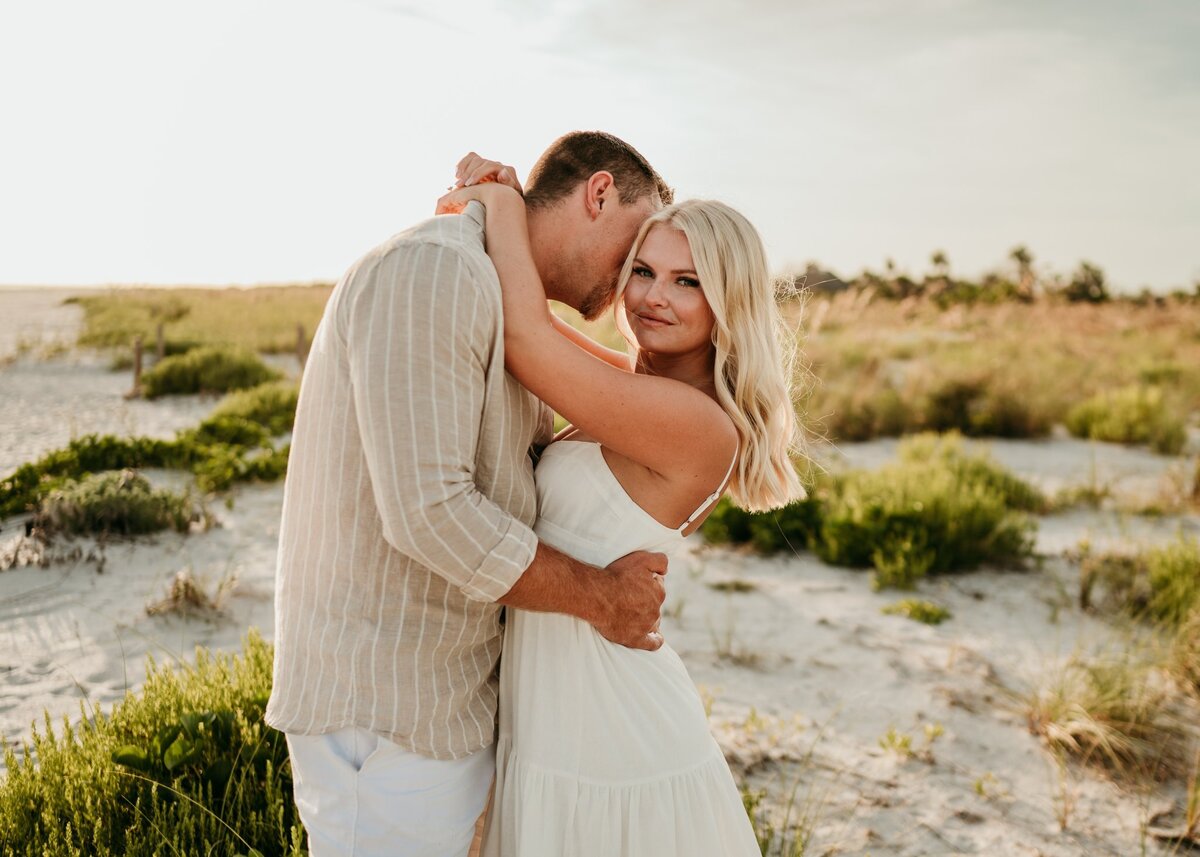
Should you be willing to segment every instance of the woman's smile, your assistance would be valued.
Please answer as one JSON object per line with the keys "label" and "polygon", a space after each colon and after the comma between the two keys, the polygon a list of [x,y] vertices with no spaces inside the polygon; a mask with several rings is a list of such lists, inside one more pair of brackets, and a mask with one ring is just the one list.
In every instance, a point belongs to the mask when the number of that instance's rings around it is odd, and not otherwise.
{"label": "woman's smile", "polygon": [[652,329],[660,328],[669,326],[673,323],[663,318],[644,311],[642,312],[634,313],[634,317],[644,325]]}

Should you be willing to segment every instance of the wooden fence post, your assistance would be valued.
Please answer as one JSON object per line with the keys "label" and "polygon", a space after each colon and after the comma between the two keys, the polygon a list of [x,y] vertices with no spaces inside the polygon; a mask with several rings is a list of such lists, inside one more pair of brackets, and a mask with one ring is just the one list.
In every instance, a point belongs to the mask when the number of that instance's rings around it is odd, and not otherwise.
{"label": "wooden fence post", "polygon": [[303,323],[297,323],[296,356],[302,371],[305,368],[308,351],[308,344]]}
{"label": "wooden fence post", "polygon": [[165,349],[164,326],[162,322],[157,324],[156,333],[156,357],[157,361],[162,361],[165,355]]}
{"label": "wooden fence post", "polygon": [[143,337],[139,335],[134,339],[133,378],[133,384],[131,390],[126,394],[126,398],[135,398],[141,395],[141,380],[143,364]]}

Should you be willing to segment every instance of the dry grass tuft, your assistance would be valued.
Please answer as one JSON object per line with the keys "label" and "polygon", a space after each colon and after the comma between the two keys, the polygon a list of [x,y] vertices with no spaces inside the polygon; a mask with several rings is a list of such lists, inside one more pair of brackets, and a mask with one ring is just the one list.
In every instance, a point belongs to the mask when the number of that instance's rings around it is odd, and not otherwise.
{"label": "dry grass tuft", "polygon": [[1169,662],[1169,669],[1179,684],[1200,700],[1200,607],[1192,612],[1188,618],[1181,626],[1172,643]]}
{"label": "dry grass tuft", "polygon": [[1182,772],[1188,758],[1189,736],[1186,722],[1168,681],[1154,662],[1126,654],[1089,661],[1074,657],[1046,675],[1045,682],[1025,698],[1026,714],[1030,730],[1044,739],[1051,749],[1087,763],[1097,764],[1118,775],[1158,779]]}
{"label": "dry grass tuft", "polygon": [[179,571],[173,576],[166,595],[161,599],[148,603],[145,608],[148,615],[178,615],[188,617],[212,618],[223,614],[227,600],[237,586],[236,576],[228,575],[219,581],[211,596],[196,578],[191,568],[186,568]]}

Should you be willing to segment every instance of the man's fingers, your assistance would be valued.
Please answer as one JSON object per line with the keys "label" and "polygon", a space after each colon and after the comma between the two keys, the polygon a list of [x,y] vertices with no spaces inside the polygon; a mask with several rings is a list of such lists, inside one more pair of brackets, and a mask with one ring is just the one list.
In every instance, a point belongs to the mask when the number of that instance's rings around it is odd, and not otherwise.
{"label": "man's fingers", "polygon": [[662,553],[645,553],[645,559],[646,567],[654,573],[658,575],[665,575],[668,570],[668,560],[666,554]]}
{"label": "man's fingers", "polygon": [[664,645],[664,640],[661,634],[656,632],[650,632],[646,634],[623,644],[628,648],[647,651],[656,651]]}

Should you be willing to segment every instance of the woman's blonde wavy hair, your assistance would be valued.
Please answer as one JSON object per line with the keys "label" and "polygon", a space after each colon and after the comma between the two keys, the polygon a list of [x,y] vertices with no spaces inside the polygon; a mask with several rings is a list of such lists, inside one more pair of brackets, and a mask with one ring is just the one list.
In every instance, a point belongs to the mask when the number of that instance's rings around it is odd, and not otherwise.
{"label": "woman's blonde wavy hair", "polygon": [[679,230],[687,237],[701,288],[715,318],[712,339],[715,350],[714,378],[718,402],[736,427],[740,453],[728,490],[737,506],[754,511],[766,511],[805,496],[790,455],[801,447],[791,392],[795,354],[776,302],[775,284],[768,270],[765,250],[758,232],[746,218],[725,203],[708,200],[688,200],[664,208],[643,222],[620,276],[615,307],[618,326],[629,340],[633,337],[623,313],[623,293],[644,240],[653,226],[662,225]]}

